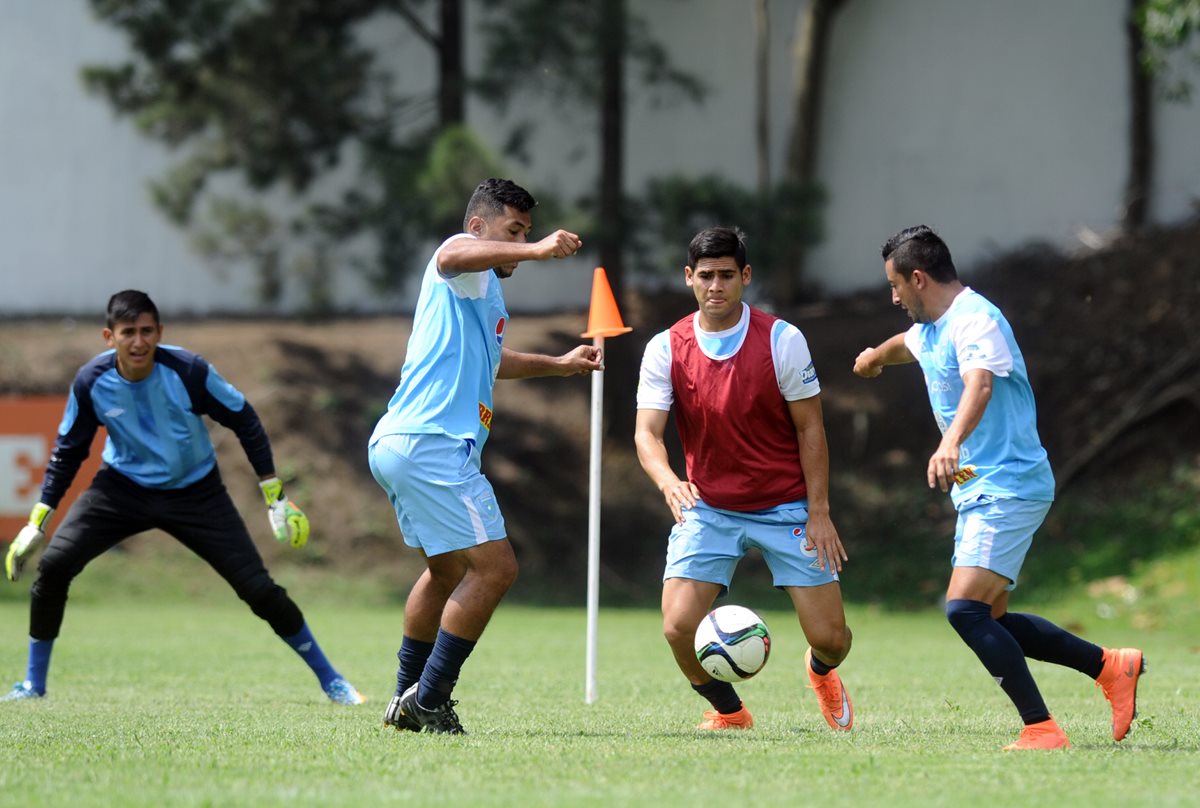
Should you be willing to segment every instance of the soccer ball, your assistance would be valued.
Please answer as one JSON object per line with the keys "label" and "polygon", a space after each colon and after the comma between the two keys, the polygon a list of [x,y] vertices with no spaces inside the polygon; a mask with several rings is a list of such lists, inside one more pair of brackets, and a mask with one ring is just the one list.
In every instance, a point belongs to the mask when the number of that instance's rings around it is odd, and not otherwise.
{"label": "soccer ball", "polygon": [[701,622],[695,635],[695,647],[697,658],[704,670],[715,679],[726,682],[737,682],[751,678],[765,666],[770,652],[770,636],[767,626],[756,613],[747,608],[734,605],[724,605],[710,612]]}

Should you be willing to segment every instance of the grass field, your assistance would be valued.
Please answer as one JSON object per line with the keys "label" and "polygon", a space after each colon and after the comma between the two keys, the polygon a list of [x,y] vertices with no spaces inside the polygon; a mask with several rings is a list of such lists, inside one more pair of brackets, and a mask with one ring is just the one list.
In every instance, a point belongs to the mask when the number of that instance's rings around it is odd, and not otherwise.
{"label": "grass field", "polygon": [[[166,595],[100,597],[81,582],[52,666],[47,700],[0,705],[0,805],[504,805],[523,806],[726,805],[1195,805],[1200,787],[1200,712],[1195,619],[1146,632],[1119,615],[1101,622],[1082,600],[1045,612],[1058,621],[1075,609],[1099,642],[1143,646],[1152,667],[1140,693],[1141,718],[1124,744],[1110,741],[1108,704],[1089,680],[1074,672],[1033,663],[1047,701],[1075,745],[1068,753],[1001,754],[997,749],[1017,736],[1019,722],[1005,698],[937,613],[894,615],[856,607],[849,613],[857,644],[842,671],[856,705],[856,730],[846,736],[827,731],[802,674],[803,639],[790,614],[763,610],[774,635],[772,658],[762,675],[739,688],[758,723],[750,733],[702,735],[692,730],[704,706],[674,670],[653,610],[604,611],[600,620],[599,702],[583,704],[584,612],[503,606],[467,667],[456,693],[468,738],[399,734],[381,726],[381,714],[392,691],[400,609],[342,605],[329,599],[306,606],[309,620],[334,663],[372,699],[364,708],[328,704],[299,660],[240,604],[212,594],[190,600]],[[27,603],[13,598],[0,602],[0,669],[16,680],[24,671]]]}

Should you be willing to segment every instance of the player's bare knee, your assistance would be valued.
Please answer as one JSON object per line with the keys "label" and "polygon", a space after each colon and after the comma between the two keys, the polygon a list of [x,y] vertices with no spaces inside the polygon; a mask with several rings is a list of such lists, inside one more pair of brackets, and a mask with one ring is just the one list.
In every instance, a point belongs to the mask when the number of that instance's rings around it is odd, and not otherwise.
{"label": "player's bare knee", "polygon": [[820,659],[827,664],[834,665],[840,664],[848,655],[852,644],[852,634],[847,626],[843,625],[830,626],[818,632],[811,632],[808,638],[811,646]]}

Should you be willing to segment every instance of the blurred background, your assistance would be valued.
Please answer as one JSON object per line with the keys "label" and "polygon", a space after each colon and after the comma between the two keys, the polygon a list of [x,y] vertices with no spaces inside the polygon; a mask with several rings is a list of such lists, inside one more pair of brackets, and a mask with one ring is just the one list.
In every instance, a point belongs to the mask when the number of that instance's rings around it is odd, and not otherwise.
{"label": "blurred background", "polygon": [[[468,193],[484,176],[511,176],[536,195],[535,236],[562,226],[582,234],[586,249],[574,260],[522,267],[506,285],[513,348],[560,352],[581,341],[593,266],[604,265],[633,333],[607,342],[603,586],[606,604],[655,603],[670,516],[632,454],[633,392],[644,342],[695,306],[681,276],[690,235],[711,223],[736,224],[747,232],[754,275],[750,301],[796,323],[809,339],[822,383],[834,481],[833,514],[852,557],[843,579],[848,599],[904,606],[935,604],[946,580],[954,516],[948,498],[924,487],[924,466],[938,439],[917,370],[895,367],[874,383],[852,377],[853,357],[909,324],[890,304],[877,245],[902,227],[929,223],[947,240],[963,279],[1003,307],[1026,354],[1061,494],[1028,562],[1022,591],[1037,599],[1074,585],[1112,593],[1141,564],[1195,557],[1200,532],[1200,108],[1190,93],[1200,74],[1200,0],[905,0],[0,0],[0,317],[0,397],[63,396],[77,367],[102,349],[103,304],[115,290],[140,287],[158,302],[170,341],[206,355],[262,414],[290,493],[314,518],[314,541],[300,554],[267,545],[252,473],[233,436],[215,429],[223,473],[276,571],[401,597],[418,568],[365,464],[365,441],[398,380],[420,270],[439,241],[458,230]],[[485,461],[523,565],[514,597],[545,602],[582,603],[586,533],[588,384],[582,379],[499,384],[495,432]],[[9,415],[0,432],[0,516],[20,524],[34,501],[62,404],[53,403],[42,432]],[[126,543],[131,570],[196,570],[171,542],[152,535]],[[761,563],[745,563],[734,590],[768,586]]]}

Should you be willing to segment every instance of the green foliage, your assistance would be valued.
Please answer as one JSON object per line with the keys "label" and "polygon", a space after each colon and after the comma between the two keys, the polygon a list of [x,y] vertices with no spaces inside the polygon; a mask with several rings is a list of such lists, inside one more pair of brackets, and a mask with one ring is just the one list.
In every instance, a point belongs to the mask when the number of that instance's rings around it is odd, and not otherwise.
{"label": "green foliage", "polygon": [[612,32],[613,18],[607,14],[606,4],[595,0],[511,0],[507,3],[486,5],[488,39],[484,70],[474,84],[484,99],[504,110],[518,94],[528,93],[540,99],[549,99],[555,106],[587,110],[594,109],[602,93],[601,54],[606,38],[616,37],[625,44],[626,61],[631,73],[628,84],[636,92],[647,93],[652,104],[665,104],[681,99],[696,103],[702,100],[706,91],[703,82],[673,66],[664,47],[650,38],[647,27],[639,15],[625,10],[622,30]]}
{"label": "green foliage", "polygon": [[765,197],[715,174],[695,178],[679,175],[650,180],[643,202],[631,202],[643,227],[635,235],[637,268],[648,273],[677,273],[686,262],[688,242],[700,229],[715,225],[737,225],[746,232],[749,260],[756,274],[770,287],[777,287],[781,282],[800,280],[789,277],[788,257],[798,244],[812,246],[821,238],[820,210],[825,198],[821,188],[785,182],[771,187]]}
{"label": "green foliage", "polygon": [[[1144,61],[1146,69],[1157,78],[1162,93],[1169,99],[1185,101],[1190,98],[1191,82],[1184,77],[1173,75],[1171,60],[1172,55],[1186,48],[1200,29],[1200,0],[1145,0],[1137,12],[1137,21],[1142,31],[1145,47]],[[1200,49],[1191,49],[1187,55],[1195,65],[1200,66]]]}
{"label": "green foliage", "polygon": [[[584,612],[502,606],[468,663],[454,695],[469,736],[452,738],[396,732],[382,726],[399,641],[400,607],[369,609],[329,600],[316,607],[292,586],[329,658],[371,699],[360,709],[330,705],[295,655],[230,595],[223,604],[136,599],[110,594],[73,606],[55,653],[49,699],[1,705],[0,738],[12,764],[0,771],[0,804],[119,806],[255,805],[694,806],[738,799],[762,805],[793,805],[803,790],[836,805],[1013,805],[1068,800],[1071,804],[1182,805],[1193,802],[1200,709],[1188,647],[1200,625],[1179,623],[1146,633],[1109,625],[1098,641],[1144,647],[1152,668],[1140,691],[1140,721],[1123,744],[1110,741],[1108,706],[1089,679],[1065,669],[1033,662],[1041,690],[1075,745],[1068,754],[1025,754],[1018,763],[998,750],[1020,730],[1018,715],[938,614],[896,615],[861,608],[849,611],[856,645],[841,670],[857,709],[856,731],[838,735],[825,728],[802,672],[805,641],[793,615],[767,607],[785,598],[746,603],[762,612],[773,632],[772,658],[761,675],[737,688],[757,720],[753,731],[703,736],[692,729],[706,704],[690,690],[670,659],[656,610],[602,611],[599,618],[598,703],[583,700]],[[16,675],[24,664],[24,608],[0,603],[0,624],[5,626],[0,664]]]}

